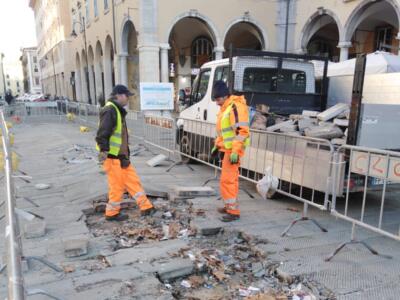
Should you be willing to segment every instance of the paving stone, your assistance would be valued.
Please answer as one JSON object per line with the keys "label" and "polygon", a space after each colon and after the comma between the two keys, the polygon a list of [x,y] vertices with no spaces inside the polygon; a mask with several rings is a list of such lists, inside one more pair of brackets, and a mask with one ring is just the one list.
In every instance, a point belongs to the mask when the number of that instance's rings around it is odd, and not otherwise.
{"label": "paving stone", "polygon": [[170,257],[169,253],[174,253],[187,246],[187,242],[177,239],[175,240],[170,240],[148,244],[138,246],[134,248],[124,249],[117,251],[107,257],[107,259],[112,266],[117,266],[128,265],[137,262],[144,262],[166,257]]}
{"label": "paving stone", "polygon": [[159,165],[166,160],[167,160],[167,156],[163,155],[164,154],[160,154],[147,161],[147,165],[151,167],[155,167]]}
{"label": "paving stone", "polygon": [[75,238],[71,238],[63,240],[63,244],[65,256],[68,257],[76,257],[84,255],[88,253],[88,245],[89,241],[87,237],[73,237]]}
{"label": "paving stone", "polygon": [[29,239],[32,238],[38,238],[44,236],[46,233],[46,222],[41,220],[36,220],[34,221],[25,223],[24,226],[24,234],[25,238]]}
{"label": "paving stone", "polygon": [[202,218],[196,218],[191,222],[191,226],[195,228],[198,234],[205,236],[209,236],[218,234],[222,229],[222,225],[221,222],[215,221],[215,219],[211,219],[207,218],[206,219]]}
{"label": "paving stone", "polygon": [[318,119],[322,121],[327,121],[332,119],[344,112],[348,110],[349,108],[348,104],[343,103],[339,103],[334,106],[333,106],[326,110],[318,114]]}
{"label": "paving stone", "polygon": [[176,186],[173,190],[173,194],[174,194],[178,197],[186,198],[197,197],[213,196],[216,194],[214,189],[212,187],[204,186],[193,187]]}
{"label": "paving stone", "polygon": [[272,132],[280,130],[282,128],[294,125],[294,121],[293,120],[289,120],[284,122],[283,122],[267,127],[267,130],[268,132]]}
{"label": "paving stone", "polygon": [[302,115],[304,116],[313,117],[317,117],[320,112],[317,111],[303,110]]}
{"label": "paving stone", "polygon": [[189,259],[174,259],[169,262],[156,264],[156,272],[161,281],[165,282],[166,281],[171,281],[175,279],[187,276],[193,273],[194,271],[194,267],[193,262]]}

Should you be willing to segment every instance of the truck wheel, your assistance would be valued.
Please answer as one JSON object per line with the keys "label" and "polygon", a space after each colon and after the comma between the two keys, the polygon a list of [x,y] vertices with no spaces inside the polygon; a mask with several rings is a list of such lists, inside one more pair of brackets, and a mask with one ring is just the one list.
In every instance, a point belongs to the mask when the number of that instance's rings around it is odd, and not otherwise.
{"label": "truck wheel", "polygon": [[[188,136],[184,134],[180,140],[180,144],[179,146],[181,154],[181,159],[183,163],[189,163],[192,161],[191,158],[187,157],[190,156],[192,156],[193,153],[192,152],[191,142]],[[185,155],[182,154],[187,154]]]}

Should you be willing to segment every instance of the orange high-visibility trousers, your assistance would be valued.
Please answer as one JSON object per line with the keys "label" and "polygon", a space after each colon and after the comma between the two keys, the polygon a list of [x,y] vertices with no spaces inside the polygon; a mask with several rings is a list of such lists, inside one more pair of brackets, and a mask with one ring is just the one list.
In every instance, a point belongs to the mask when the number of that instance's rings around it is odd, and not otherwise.
{"label": "orange high-visibility trousers", "polygon": [[131,163],[126,169],[121,168],[120,160],[107,158],[103,164],[103,168],[107,175],[109,188],[109,200],[106,206],[106,216],[114,216],[119,214],[121,208],[120,206],[124,192],[128,191],[131,196],[137,203],[141,211],[149,209],[153,207],[153,205],[147,197],[143,189],[139,178]]}
{"label": "orange high-visibility trousers", "polygon": [[230,157],[231,151],[226,151],[223,158],[221,175],[220,184],[220,190],[221,194],[227,213],[234,215],[240,215],[240,212],[237,197],[238,199],[239,187],[239,170],[240,164],[232,164],[230,161]]}

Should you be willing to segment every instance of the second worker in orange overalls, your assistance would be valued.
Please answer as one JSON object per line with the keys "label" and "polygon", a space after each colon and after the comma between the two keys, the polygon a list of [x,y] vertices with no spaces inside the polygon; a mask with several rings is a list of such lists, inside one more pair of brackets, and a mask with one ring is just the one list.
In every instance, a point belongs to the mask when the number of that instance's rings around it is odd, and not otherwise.
{"label": "second worker in orange overalls", "polygon": [[224,154],[222,165],[220,188],[221,195],[224,202],[224,208],[217,209],[219,212],[224,214],[221,220],[225,222],[237,221],[240,217],[240,212],[238,203],[240,158],[244,155],[246,147],[249,145],[249,112],[244,96],[230,95],[227,85],[222,81],[217,81],[213,88],[212,99],[216,104],[220,106],[220,110],[218,114],[216,127],[217,131],[217,137],[211,154],[214,156],[219,152],[223,152]]}

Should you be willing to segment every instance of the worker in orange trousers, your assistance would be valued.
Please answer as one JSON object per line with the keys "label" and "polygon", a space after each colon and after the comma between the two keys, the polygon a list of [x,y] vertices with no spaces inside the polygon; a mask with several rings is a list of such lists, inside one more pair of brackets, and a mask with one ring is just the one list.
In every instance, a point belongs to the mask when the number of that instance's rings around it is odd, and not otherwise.
{"label": "worker in orange trousers", "polygon": [[222,221],[227,222],[238,220],[240,217],[240,212],[238,203],[239,183],[239,176],[240,158],[244,155],[246,147],[249,146],[250,139],[249,122],[249,114],[247,105],[244,96],[230,95],[228,88],[224,81],[217,81],[214,85],[212,95],[212,99],[220,108],[217,119],[216,130],[217,128],[217,136],[214,147],[211,151],[211,156],[216,156],[219,152],[223,152],[223,158],[220,185],[220,190],[222,198],[224,202],[224,207],[217,210],[223,214]]}
{"label": "worker in orange trousers", "polygon": [[155,209],[143,190],[139,177],[130,162],[130,156],[128,132],[125,119],[127,112],[124,108],[128,103],[129,96],[133,95],[124,85],[116,85],[111,95],[113,97],[105,105],[100,114],[100,122],[96,137],[97,149],[99,152],[99,161],[103,166],[108,178],[109,192],[109,200],[106,206],[105,216],[107,221],[125,221],[129,216],[120,213],[123,194],[127,191],[137,203],[141,211],[141,215],[150,215],[154,213]]}

